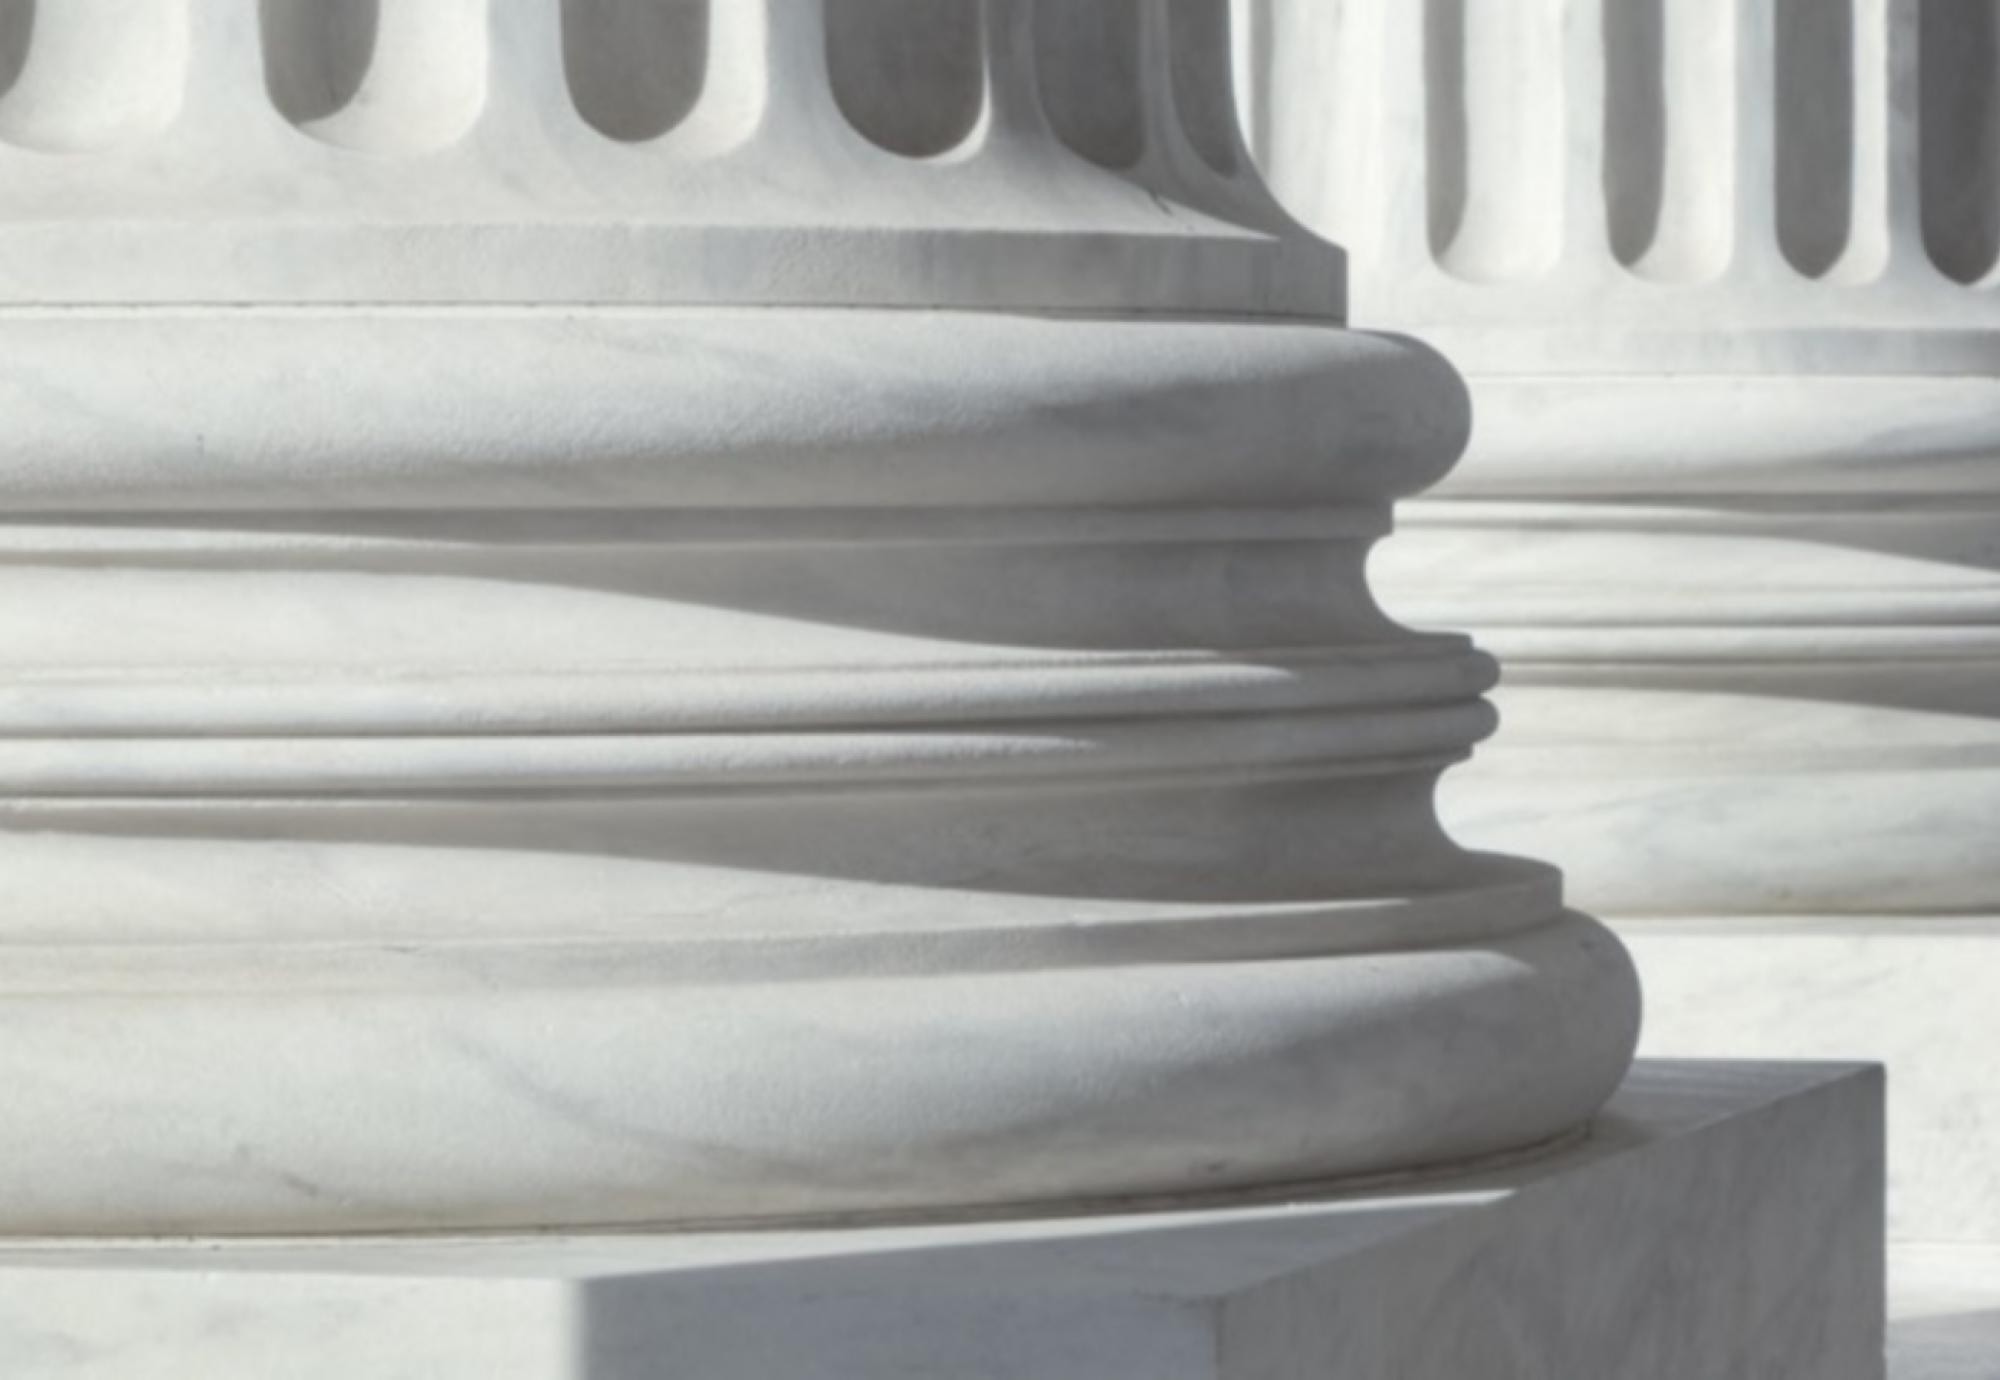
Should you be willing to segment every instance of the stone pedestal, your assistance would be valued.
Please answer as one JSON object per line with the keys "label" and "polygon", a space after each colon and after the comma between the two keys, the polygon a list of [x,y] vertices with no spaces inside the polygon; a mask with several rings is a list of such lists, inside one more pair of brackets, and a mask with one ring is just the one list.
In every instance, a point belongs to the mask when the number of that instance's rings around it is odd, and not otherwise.
{"label": "stone pedestal", "polygon": [[1467,460],[1433,497],[1411,505],[1374,570],[1388,608],[1417,625],[1467,626],[1501,655],[1503,735],[1440,798],[1448,824],[1467,842],[1503,848],[1530,837],[1562,859],[1579,902],[1618,922],[1645,918],[1642,946],[1668,964],[1649,1017],[1650,1052],[1895,1058],[1897,1141],[1933,1149],[1900,1157],[1898,1225],[1915,1236],[1954,1235],[1992,1194],[1983,1138],[1965,1133],[1964,1108],[1989,1101],[1962,1026],[1941,1017],[1936,982],[1989,986],[1981,957],[2000,933],[2000,560],[2000,321],[1989,285],[2000,250],[1995,205],[1996,13],[1992,6],[1908,0],[1418,3],[1377,0],[1256,0],[1244,57],[1260,159],[1289,206],[1350,248],[1357,321],[1423,333],[1466,371],[1477,421]]}
{"label": "stone pedestal", "polygon": [[1640,1064],[1584,1142],[1557,1154],[1443,1178],[1413,1179],[1336,1193],[1300,1187],[1218,1205],[923,1226],[708,1235],[25,1249],[0,1250],[0,1344],[11,1380],[353,1380],[880,1380],[887,1376],[1038,1380],[1461,1380],[1737,1380],[1881,1380],[1883,1313],[1879,1072],[1827,1065]]}

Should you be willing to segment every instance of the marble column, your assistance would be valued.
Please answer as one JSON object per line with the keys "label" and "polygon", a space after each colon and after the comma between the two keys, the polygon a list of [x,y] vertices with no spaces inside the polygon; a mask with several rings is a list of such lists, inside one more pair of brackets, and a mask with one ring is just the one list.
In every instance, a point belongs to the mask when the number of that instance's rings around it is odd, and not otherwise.
{"label": "marble column", "polygon": [[2000,912],[2000,307],[2000,7],[1978,0],[1255,0],[1245,5],[1244,110],[1262,167],[1292,210],[1350,247],[1356,322],[1421,331],[1467,372],[1476,420],[1468,459],[1434,497],[1412,505],[1374,568],[1387,607],[1417,623],[1471,627],[1507,666],[1499,741],[1445,789],[1444,816],[1460,837],[1490,847],[1531,836],[1564,862],[1579,902],[1625,924],[1649,977],[1651,1046],[1674,1051],[1892,1056],[1899,1230],[2000,1240],[2000,1183],[1978,1130],[2000,1098],[1971,1052],[2000,1035],[1985,1000]]}
{"label": "marble column", "polygon": [[1465,440],[1465,392],[1435,353],[1341,326],[1341,255],[1279,212],[1251,169],[1235,118],[1225,6],[892,0],[44,0],[0,5],[0,866],[9,903],[0,917],[0,1230],[16,1235],[406,1231],[787,1219],[1195,1192],[1428,1166],[1532,1149],[1578,1131],[1627,1069],[1638,998],[1619,943],[1563,904],[1552,867],[1459,849],[1437,827],[1432,783],[1489,730],[1493,663],[1459,635],[1410,633],[1376,609],[1362,567],[1396,500],[1438,478]]}

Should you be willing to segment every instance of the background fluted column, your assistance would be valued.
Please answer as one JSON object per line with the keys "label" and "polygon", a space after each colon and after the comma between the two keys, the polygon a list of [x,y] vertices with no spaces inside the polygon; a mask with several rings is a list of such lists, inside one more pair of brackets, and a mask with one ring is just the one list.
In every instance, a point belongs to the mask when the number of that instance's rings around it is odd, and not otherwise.
{"label": "background fluted column", "polygon": [[1227,7],[1196,2],[423,0],[59,0],[0,9],[0,763],[1,1229],[13,1234],[338,1232],[774,1219],[1181,1193],[1448,1163],[1534,1148],[1578,1132],[1625,1072],[1637,1017],[1631,967],[1608,932],[1564,908],[1553,868],[1459,849],[1436,826],[1432,782],[1490,728],[1491,661],[1458,635],[1410,633],[1375,609],[1362,570],[1393,502],[1448,468],[1465,435],[1464,391],[1429,350],[1341,327],[1341,256],[1281,214],[1253,173],[1233,115]]}
{"label": "background fluted column", "polygon": [[1659,1053],[1888,1057],[1892,1066],[1896,1230],[1906,1236],[2000,1240],[2000,1189],[1984,1128],[2000,1117],[2000,1086],[1977,1053],[1999,1038],[1986,997],[2000,936],[2000,312],[1991,286],[2000,256],[2000,7],[1975,0],[1256,0],[1244,6],[1245,112],[1262,165],[1291,209],[1350,248],[1356,321],[1424,333],[1468,374],[1476,421],[1467,460],[1433,497],[1411,505],[1374,568],[1388,607],[1417,623],[1472,627],[1507,666],[1499,741],[1444,789],[1446,821],[1468,842],[1501,847],[1531,836],[1562,859],[1581,902],[1621,922],[1649,978],[1648,1048]]}

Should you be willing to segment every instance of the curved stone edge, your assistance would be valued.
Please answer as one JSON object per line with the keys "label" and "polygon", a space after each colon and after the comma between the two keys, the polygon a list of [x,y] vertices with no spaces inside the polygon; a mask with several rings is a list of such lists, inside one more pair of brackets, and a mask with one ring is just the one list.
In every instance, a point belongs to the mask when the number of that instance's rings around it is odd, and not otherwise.
{"label": "curved stone edge", "polygon": [[[1495,698],[1507,731],[1440,789],[1440,814],[1456,836],[1482,848],[1531,848],[1563,861],[1575,903],[1610,916],[1950,915],[1991,913],[2000,903],[1990,824],[2000,806],[2000,737],[1991,688],[2000,669],[2000,580],[1988,559],[2000,494],[2000,381],[1941,367],[1939,372],[1862,372],[1801,352],[1788,371],[1657,374],[1493,372],[1468,375],[1482,425],[1467,460],[1438,493],[1398,507],[1401,538],[1377,552],[1370,575],[1385,606],[1418,623],[1471,628],[1508,669]],[[1923,337],[1900,342],[1913,359],[1927,356]]]}
{"label": "curved stone edge", "polygon": [[1532,1146],[1582,1125],[1624,1075],[1637,1031],[1637,982],[1621,946],[1595,922],[1572,915],[1478,947],[1255,962],[1183,963],[707,990],[627,984],[612,970],[597,985],[387,994],[350,992],[0,999],[12,1112],[0,1132],[0,1231],[26,1236],[481,1229],[810,1218],[859,1211],[921,1213],[1140,1194],[1193,1193],[1455,1162]]}
{"label": "curved stone edge", "polygon": [[[894,228],[911,210],[890,198],[877,223],[851,226],[545,223],[339,225],[249,222],[225,237],[205,223],[0,223],[0,302],[15,309],[150,305],[179,310],[233,302],[317,304],[332,309],[358,302],[476,308],[497,302],[569,310],[648,304],[697,307],[844,308],[862,289],[875,305],[920,310],[1270,315],[1338,325],[1346,313],[1341,252],[1288,229],[1274,234],[1212,220],[1198,207],[1166,212],[1136,187],[1131,206],[1054,229],[946,223],[921,229]],[[339,271],[302,271],[301,264],[339,264]],[[640,170],[662,180],[671,168]]]}
{"label": "curved stone edge", "polygon": [[1935,373],[1802,368],[1779,372],[1692,369],[1665,373],[1486,371],[1474,364],[1465,373],[1480,423],[1465,460],[1431,497],[1539,497],[1583,501],[1595,497],[1778,495],[1993,494],[2000,488],[2000,379],[1949,370]]}
{"label": "curved stone edge", "polygon": [[1377,505],[1435,482],[1465,442],[1470,416],[1462,384],[1439,355],[1408,340],[1280,320],[1108,319],[985,311],[471,308],[384,310],[149,309],[0,313],[0,500],[12,514],[339,511],[662,508],[689,510],[1191,508]]}
{"label": "curved stone edge", "polygon": [[[1784,767],[1720,758],[1712,748],[1733,720],[1704,714],[1701,701],[1683,698],[1668,711],[1688,725],[1685,741],[1676,750],[1636,751],[1606,740],[1549,751],[1502,749],[1448,780],[1439,795],[1441,815],[1453,834],[1484,847],[1532,846],[1562,861],[1571,898],[1609,917],[1722,917],[1750,924],[1758,917],[1892,914],[1912,924],[2000,912],[2000,858],[1993,846],[1994,821],[2000,809],[2000,737],[1985,720],[1967,728],[1961,742],[1914,761],[1885,749],[1869,761],[1833,751],[1819,757],[1802,751]],[[1597,711],[1585,692],[1567,692],[1560,709],[1575,720]],[[1767,725],[1800,716],[1800,704],[1775,699],[1762,712]],[[1859,712],[1850,716],[1857,730],[1875,717]]]}

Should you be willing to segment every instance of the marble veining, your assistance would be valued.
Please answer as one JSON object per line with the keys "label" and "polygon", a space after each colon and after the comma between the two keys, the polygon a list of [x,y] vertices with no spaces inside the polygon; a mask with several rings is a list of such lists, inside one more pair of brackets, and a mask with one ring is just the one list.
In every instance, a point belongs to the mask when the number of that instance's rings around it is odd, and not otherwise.
{"label": "marble veining", "polygon": [[1424,345],[1343,327],[1341,253],[1287,217],[1254,171],[1235,118],[1230,6],[1200,3],[515,0],[149,0],[125,29],[111,7],[8,0],[0,44],[0,861],[12,901],[0,923],[0,1231],[97,1237],[581,1228],[966,1212],[1431,1168],[1574,1136],[1619,1083],[1637,1038],[1637,985],[1617,938],[1566,904],[1553,866],[1460,848],[1438,825],[1434,783],[1492,729],[1493,661],[1461,635],[1413,632],[1376,607],[1365,566],[1395,504],[1450,468],[1471,420],[1458,374]]}
{"label": "marble veining", "polygon": [[1578,902],[1619,921],[1700,929],[1700,940],[1648,942],[1662,975],[1650,1015],[1652,1051],[1888,1058],[1899,1145],[1893,1176],[1898,1233],[1919,1238],[1993,1228],[1978,1111],[1991,1097],[1974,1041],[1937,1024],[1989,985],[1983,940],[1940,946],[1936,925],[1985,935],[2000,917],[2000,435],[1996,299],[1995,7],[1924,0],[1552,0],[1491,6],[1456,0],[1256,0],[1246,30],[1244,108],[1258,162],[1290,209],[1349,248],[1356,321],[1424,335],[1465,371],[1477,421],[1464,463],[1430,495],[1406,504],[1372,571],[1386,609],[1417,626],[1469,628],[1505,665],[1497,740],[1440,788],[1447,826],[1474,847],[1543,847],[1562,861]]}
{"label": "marble veining", "polygon": [[[976,1375],[1018,1380],[1317,1380],[1321,1377],[1646,1380],[1765,1376],[1820,1380],[1882,1380],[1883,1310],[1879,1075],[1857,1067],[1686,1062],[1638,1064],[1587,1141],[1559,1153],[1457,1175],[1340,1191],[1304,1184],[1226,1202],[1099,1206],[1095,1212],[834,1230],[311,1241],[17,1245],[0,1251],[0,1342],[19,1380],[263,1379],[277,1356],[298,1380],[370,1375],[459,1380],[650,1380],[667,1373],[721,1380],[875,1380],[884,1375]],[[1903,1327],[1943,1315],[1965,1294],[1928,1293],[1908,1260],[1898,1284]],[[1891,1336],[1900,1356],[1939,1355],[1946,1339],[1936,1330]],[[1975,1380],[1978,1372],[1911,1371],[1895,1380]]]}

